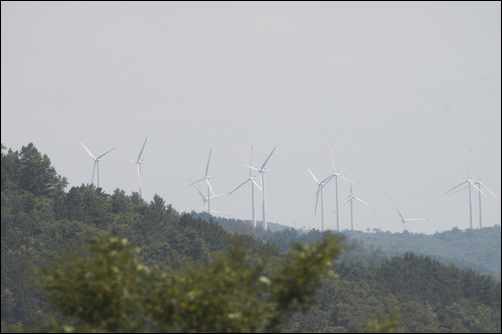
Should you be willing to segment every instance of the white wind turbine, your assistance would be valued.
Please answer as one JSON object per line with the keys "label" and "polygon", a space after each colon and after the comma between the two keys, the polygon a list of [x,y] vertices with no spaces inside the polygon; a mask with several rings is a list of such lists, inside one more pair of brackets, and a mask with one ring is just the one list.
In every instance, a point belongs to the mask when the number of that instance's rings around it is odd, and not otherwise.
{"label": "white wind turbine", "polygon": [[308,167],[307,169],[318,186],[318,191],[317,189],[316,196],[315,213],[316,215],[319,196],[320,193],[321,197],[321,212],[322,232],[324,232],[325,231],[324,218],[323,189],[326,184],[335,176],[331,175],[321,181],[319,181],[313,173]]}
{"label": "white wind turbine", "polygon": [[248,165],[243,164],[252,169],[257,171],[260,175],[261,179],[262,197],[262,208],[263,218],[264,228],[266,232],[268,228],[266,217],[266,211],[265,190],[265,186],[264,173],[266,172],[265,167],[266,164],[277,147],[277,145],[272,151],[268,157],[259,169]]}
{"label": "white wind turbine", "polygon": [[[233,193],[242,186],[250,181],[252,182],[251,186],[252,202],[252,211],[253,227],[256,228],[255,208],[254,201],[255,196],[254,195],[254,189],[255,185],[258,189],[262,189],[255,180],[256,176],[252,176],[252,171],[250,167],[249,171],[249,175],[248,179],[241,184],[229,193],[227,194],[230,195]],[[252,154],[253,146],[251,146],[251,152],[250,165],[252,165]]]}
{"label": "white wind turbine", "polygon": [[[478,186],[479,189],[485,188],[484,189],[495,198],[498,200],[500,200],[491,190],[486,187],[486,186],[478,176],[478,180],[474,183]],[[481,192],[478,193],[479,199],[479,216],[480,230],[482,227],[482,216],[481,197]]]}
{"label": "white wind turbine", "polygon": [[335,178],[336,198],[336,207],[335,209],[336,213],[337,227],[337,231],[340,231],[339,224],[339,210],[338,191],[338,178],[340,178],[351,183],[352,183],[352,181],[348,179],[341,176],[339,172],[337,172],[335,167],[333,155],[332,147],[330,144],[331,161],[333,170],[333,174],[332,174]]}
{"label": "white wind turbine", "polygon": [[[491,190],[486,187],[486,186],[478,176],[478,180],[473,184],[476,185],[480,190],[482,189],[486,190],[489,194],[493,196],[495,199],[500,200]],[[481,198],[482,192],[480,191],[478,193],[479,219],[480,229],[482,228],[482,211]],[[452,194],[458,192],[467,188],[468,186],[465,187],[460,189],[454,192],[452,192]]]}
{"label": "white wind turbine", "polygon": [[[481,179],[478,176],[478,179],[474,184],[478,186],[479,189],[484,188],[487,192],[498,200],[500,201],[500,197],[499,199],[491,190],[487,188]],[[483,228],[483,215],[481,209],[481,192],[478,193],[479,207],[479,227],[480,229]]]}
{"label": "white wind turbine", "polygon": [[211,148],[210,150],[207,165],[206,164],[205,176],[202,178],[190,184],[189,186],[191,186],[205,180],[206,181],[207,189],[207,196],[208,212],[211,216],[212,209],[211,211],[211,200],[215,195],[209,180],[212,176],[208,174],[209,168],[211,153]]}
{"label": "white wind turbine", "polygon": [[457,191],[453,192],[452,191],[463,185],[467,183],[467,187],[465,187],[459,190],[458,191],[468,188],[469,190],[469,206],[470,224],[470,228],[473,229],[472,212],[472,207],[471,190],[471,186],[478,190],[482,195],[487,196],[473,181],[473,179],[469,177],[469,173],[468,171],[467,178],[464,182],[463,182],[452,188],[443,194],[444,195],[450,193],[452,194],[457,192]]}
{"label": "white wind turbine", "polygon": [[350,185],[350,193],[349,198],[340,206],[343,206],[350,201],[351,217],[351,231],[353,231],[353,200],[354,200],[358,201],[366,206],[371,209],[375,210],[377,209],[373,207],[364,201],[353,195],[352,182]]}
{"label": "white wind turbine", "polygon": [[99,166],[99,162],[103,156],[115,149],[115,147],[97,157],[95,157],[85,145],[81,142],[81,144],[88,153],[94,160],[94,164],[92,176],[91,183],[93,183],[94,179],[95,170],[97,169],[97,186],[99,189],[100,185]]}
{"label": "white wind turbine", "polygon": [[405,229],[405,224],[406,222],[421,221],[426,221],[430,219],[426,218],[404,218],[404,217],[400,212],[393,202],[391,198],[390,200],[391,202],[395,208],[401,218],[401,222],[403,223],[403,233]]}
{"label": "white wind turbine", "polygon": [[[201,190],[200,184],[193,184],[193,185],[196,190],[200,195],[202,199],[203,203],[203,212],[208,212],[209,214],[208,205],[209,198],[202,193],[202,188]],[[212,199],[222,196],[226,194],[217,194],[219,195],[215,195],[211,196],[211,200]],[[217,213],[215,214],[225,215],[224,213],[213,210],[211,210],[211,213]],[[191,183],[193,182],[188,177],[188,181]]]}
{"label": "white wind turbine", "polygon": [[142,196],[142,181],[141,168],[141,164],[145,161],[141,160],[141,156],[142,154],[147,141],[148,137],[146,137],[145,141],[139,154],[137,160],[127,160],[129,161],[136,164],[137,166],[138,175],[139,183],[139,192],[141,198]]}

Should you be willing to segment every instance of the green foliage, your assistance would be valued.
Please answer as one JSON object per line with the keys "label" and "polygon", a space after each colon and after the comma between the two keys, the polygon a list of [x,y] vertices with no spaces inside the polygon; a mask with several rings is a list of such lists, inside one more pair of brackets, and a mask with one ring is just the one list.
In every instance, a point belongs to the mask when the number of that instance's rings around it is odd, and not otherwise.
{"label": "green foliage", "polygon": [[67,183],[66,178],[58,176],[47,155],[42,155],[31,142],[28,146],[23,146],[20,152],[9,150],[5,155],[3,151],[5,148],[2,143],[2,171],[1,186],[2,188],[11,186],[13,184],[17,186],[21,189],[29,192],[35,195],[47,195],[55,191],[61,191],[66,187]]}
{"label": "green foliage", "polygon": [[112,236],[102,240],[95,238],[87,245],[91,257],[81,258],[61,258],[48,269],[42,270],[42,284],[49,297],[49,299],[55,306],[67,319],[76,319],[77,328],[88,328],[105,329],[109,331],[134,331],[141,328],[143,320],[137,310],[141,301],[140,296],[148,287],[149,270],[138,262],[137,257],[139,249],[128,243],[126,239]]}
{"label": "green foliage", "polygon": [[397,332],[402,315],[400,311],[396,311],[388,315],[377,314],[370,319],[364,333],[393,333]]}
{"label": "green foliage", "polygon": [[306,310],[312,303],[312,299],[324,276],[329,272],[332,259],[339,254],[342,246],[340,237],[327,234],[321,242],[312,246],[295,245],[293,251],[285,255],[287,262],[277,258],[271,263],[267,263],[235,244],[229,252],[219,252],[211,262],[190,265],[187,269],[175,270],[168,268],[163,271],[152,271],[138,262],[139,249],[129,244],[127,240],[112,236],[102,239],[95,238],[88,245],[89,257],[61,258],[46,269],[38,271],[42,274],[41,282],[51,301],[65,317],[63,322],[54,321],[43,329],[54,331],[71,331],[77,330],[117,332],[149,331],[188,332],[265,332],[277,330],[288,314],[297,309]]}

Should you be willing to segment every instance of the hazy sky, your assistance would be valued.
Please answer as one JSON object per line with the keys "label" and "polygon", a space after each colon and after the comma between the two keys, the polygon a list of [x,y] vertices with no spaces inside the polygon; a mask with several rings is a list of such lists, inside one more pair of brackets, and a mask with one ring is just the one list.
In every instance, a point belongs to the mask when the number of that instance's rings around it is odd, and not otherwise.
{"label": "hazy sky", "polygon": [[[427,218],[431,220],[405,224],[408,231],[424,233],[469,227],[468,190],[444,197],[443,192],[466,180],[467,174],[481,179],[500,198],[501,189],[501,2],[44,2],[1,2],[1,142],[15,151],[31,142],[51,159],[59,174],[67,177],[71,187],[91,182],[93,161],[81,145],[81,141],[97,156],[116,146],[100,163],[101,187],[110,195],[117,187],[129,193],[139,190],[136,166],[126,161],[136,159],[147,135],[148,139],[143,154],[143,198],[149,202],[156,193],[180,212],[204,209],[201,197],[188,182],[204,177],[209,151],[213,149],[209,171],[215,193],[228,193],[248,178],[250,147],[254,147],[253,164],[259,167],[276,145],[276,150],[266,165],[267,221],[291,226],[321,229],[321,214],[314,215],[316,185],[306,168],[310,168],[320,180],[331,173],[330,144],[338,172],[354,181],[354,194],[378,209],[374,211],[354,202],[354,224],[357,231],[376,228],[399,233],[403,227],[389,197],[407,218]],[[251,219],[251,189],[249,184],[231,195],[213,199],[211,208],[239,219]],[[324,188],[325,228],[336,229],[335,186],[333,181]],[[483,197],[483,226],[501,224],[501,202],[492,197]],[[348,204],[340,208],[340,229],[350,229],[350,208]],[[343,204],[350,192],[349,183],[339,180],[339,202]],[[473,225],[479,228],[477,191],[473,193]],[[255,192],[256,218],[261,221],[261,192]]]}

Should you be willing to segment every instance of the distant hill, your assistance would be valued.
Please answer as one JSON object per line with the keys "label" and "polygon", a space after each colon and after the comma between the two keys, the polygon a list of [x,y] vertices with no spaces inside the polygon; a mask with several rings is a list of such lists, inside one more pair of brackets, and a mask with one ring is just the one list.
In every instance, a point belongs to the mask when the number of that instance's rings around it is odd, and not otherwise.
{"label": "distant hill", "polygon": [[[363,260],[363,262],[381,262],[393,255],[398,255],[410,252],[434,257],[443,264],[452,264],[463,269],[471,269],[479,273],[491,275],[497,281],[501,282],[501,226],[498,226],[472,230],[461,230],[457,228],[450,230],[429,235],[409,232],[399,233],[384,232],[378,229],[372,232],[353,231],[345,230],[340,232],[351,239],[358,241],[358,247],[370,248],[376,252],[380,247],[380,256],[372,256],[373,260]],[[197,213],[192,211],[191,215],[195,218],[199,218],[214,222],[230,233],[235,232],[265,237],[264,231],[260,226],[255,231],[252,226],[252,222],[235,219],[228,219],[221,217],[211,217],[206,213]],[[308,241],[304,232],[296,229],[294,233],[287,233],[287,237],[275,238],[274,242],[286,248],[291,241]],[[268,227],[270,232],[282,232],[294,229],[290,227],[269,222]],[[388,252],[385,256],[381,250]]]}
{"label": "distant hill", "polygon": [[469,268],[479,273],[489,274],[500,283],[501,279],[501,227],[498,225],[494,227],[488,227],[472,230],[473,229],[462,230],[455,228],[451,230],[428,235],[404,232],[405,233],[394,233],[378,231],[374,233],[366,233],[358,231],[343,231],[342,233],[353,239],[360,241],[366,247],[371,246],[389,251],[392,254],[402,254],[410,251],[417,254],[428,255],[438,259],[441,263],[448,264],[452,264],[462,269]]}

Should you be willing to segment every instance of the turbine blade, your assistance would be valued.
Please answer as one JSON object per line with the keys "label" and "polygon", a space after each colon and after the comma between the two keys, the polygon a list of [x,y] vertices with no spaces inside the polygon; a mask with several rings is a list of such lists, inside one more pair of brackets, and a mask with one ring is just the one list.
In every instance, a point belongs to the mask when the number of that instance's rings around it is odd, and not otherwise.
{"label": "turbine blade", "polygon": [[250,179],[252,180],[252,181],[255,186],[260,190],[262,190],[261,186],[254,180],[254,177]]}
{"label": "turbine blade", "polygon": [[138,163],[138,172],[140,187],[142,187],[142,183],[141,170],[141,164]]}
{"label": "turbine blade", "polygon": [[[253,149],[253,145],[251,145],[251,149],[250,160],[250,165],[254,164],[252,163]],[[249,171],[249,175],[251,178],[251,168]]]}
{"label": "turbine blade", "polygon": [[406,220],[402,214],[400,212],[392,201],[392,198],[391,200],[390,198],[391,202],[395,208],[399,215],[402,219],[403,221],[407,221]]}
{"label": "turbine blade", "polygon": [[208,160],[205,172],[205,175],[207,178],[208,174],[209,166],[210,162],[211,152],[211,148],[210,150]]}
{"label": "turbine blade", "polygon": [[138,156],[138,158],[136,162],[139,162],[145,146],[146,144],[146,140],[147,142],[148,137],[146,137],[145,141],[141,150]]}
{"label": "turbine blade", "polygon": [[377,209],[371,206],[367,203],[360,199],[354,196],[353,197],[353,198],[365,205],[370,208],[374,210],[375,210]]}
{"label": "turbine blade", "polygon": [[312,171],[308,168],[307,169],[313,178],[316,183],[319,184],[320,184],[319,180],[316,178]]}
{"label": "turbine blade", "polygon": [[248,178],[248,179],[233,190],[229,193],[227,194],[230,195],[236,191],[238,189],[251,180],[253,179]]}
{"label": "turbine blade", "polygon": [[[198,188],[194,186],[194,188],[200,195],[203,199],[203,200],[207,200],[206,198]],[[190,184],[190,186],[194,185],[192,184],[194,183]],[[189,178],[188,180],[191,182],[191,181]]]}
{"label": "turbine blade", "polygon": [[455,193],[459,192],[468,188],[468,185],[465,186],[465,187],[458,189],[450,193],[451,195]]}
{"label": "turbine blade", "polygon": [[342,176],[338,173],[337,172],[336,176],[341,178],[342,179],[351,183],[352,183],[354,182]]}
{"label": "turbine blade", "polygon": [[353,197],[354,199],[354,196],[349,196],[349,197],[344,203],[339,206],[341,207],[345,205],[345,204],[352,200]]}
{"label": "turbine blade", "polygon": [[142,185],[141,170],[141,166],[140,168],[141,164],[139,163],[138,162],[137,167],[139,180],[140,192],[140,196],[142,196]]}
{"label": "turbine blade", "polygon": [[115,147],[113,148],[108,151],[104,153],[99,156],[98,157],[97,159],[103,158],[102,157],[115,149]]}
{"label": "turbine blade", "polygon": [[242,164],[247,167],[256,171],[260,172],[260,169],[259,169],[255,167],[250,166],[243,163]]}
{"label": "turbine blade", "polygon": [[465,181],[452,188],[443,194],[444,195],[445,195],[455,189],[459,187],[465,183],[469,181]]}
{"label": "turbine blade", "polygon": [[213,213],[223,216],[229,217],[229,215],[215,210],[211,210],[211,213]]}
{"label": "turbine blade", "polygon": [[330,146],[331,162],[332,164],[333,172],[336,173],[336,169],[335,166],[333,153],[331,144]]}
{"label": "turbine blade", "polygon": [[264,171],[263,170],[266,164],[276,149],[278,147],[276,146],[272,151],[268,157],[265,161],[260,169],[260,171]]}
{"label": "turbine blade", "polygon": [[416,218],[408,218],[410,219],[405,219],[405,222],[418,221],[426,221],[431,219],[426,218],[428,219]]}
{"label": "turbine blade", "polygon": [[333,174],[329,176],[328,177],[321,181],[321,183],[323,187],[332,180],[335,176],[335,174]]}
{"label": "turbine blade", "polygon": [[478,179],[478,183],[486,190],[495,198],[499,200],[499,196],[498,198],[491,190],[487,188],[485,184],[481,182],[483,181],[479,180]]}
{"label": "turbine blade", "polygon": [[95,160],[96,160],[96,158],[82,142],[81,143],[81,144],[92,158]]}
{"label": "turbine blade", "polygon": [[191,183],[191,184],[188,185],[191,186],[202,181],[206,179],[205,177],[203,178]]}
{"label": "turbine blade", "polygon": [[212,196],[213,196],[215,195],[212,187],[210,183],[208,178],[206,178],[206,181],[209,188],[211,192]]}

